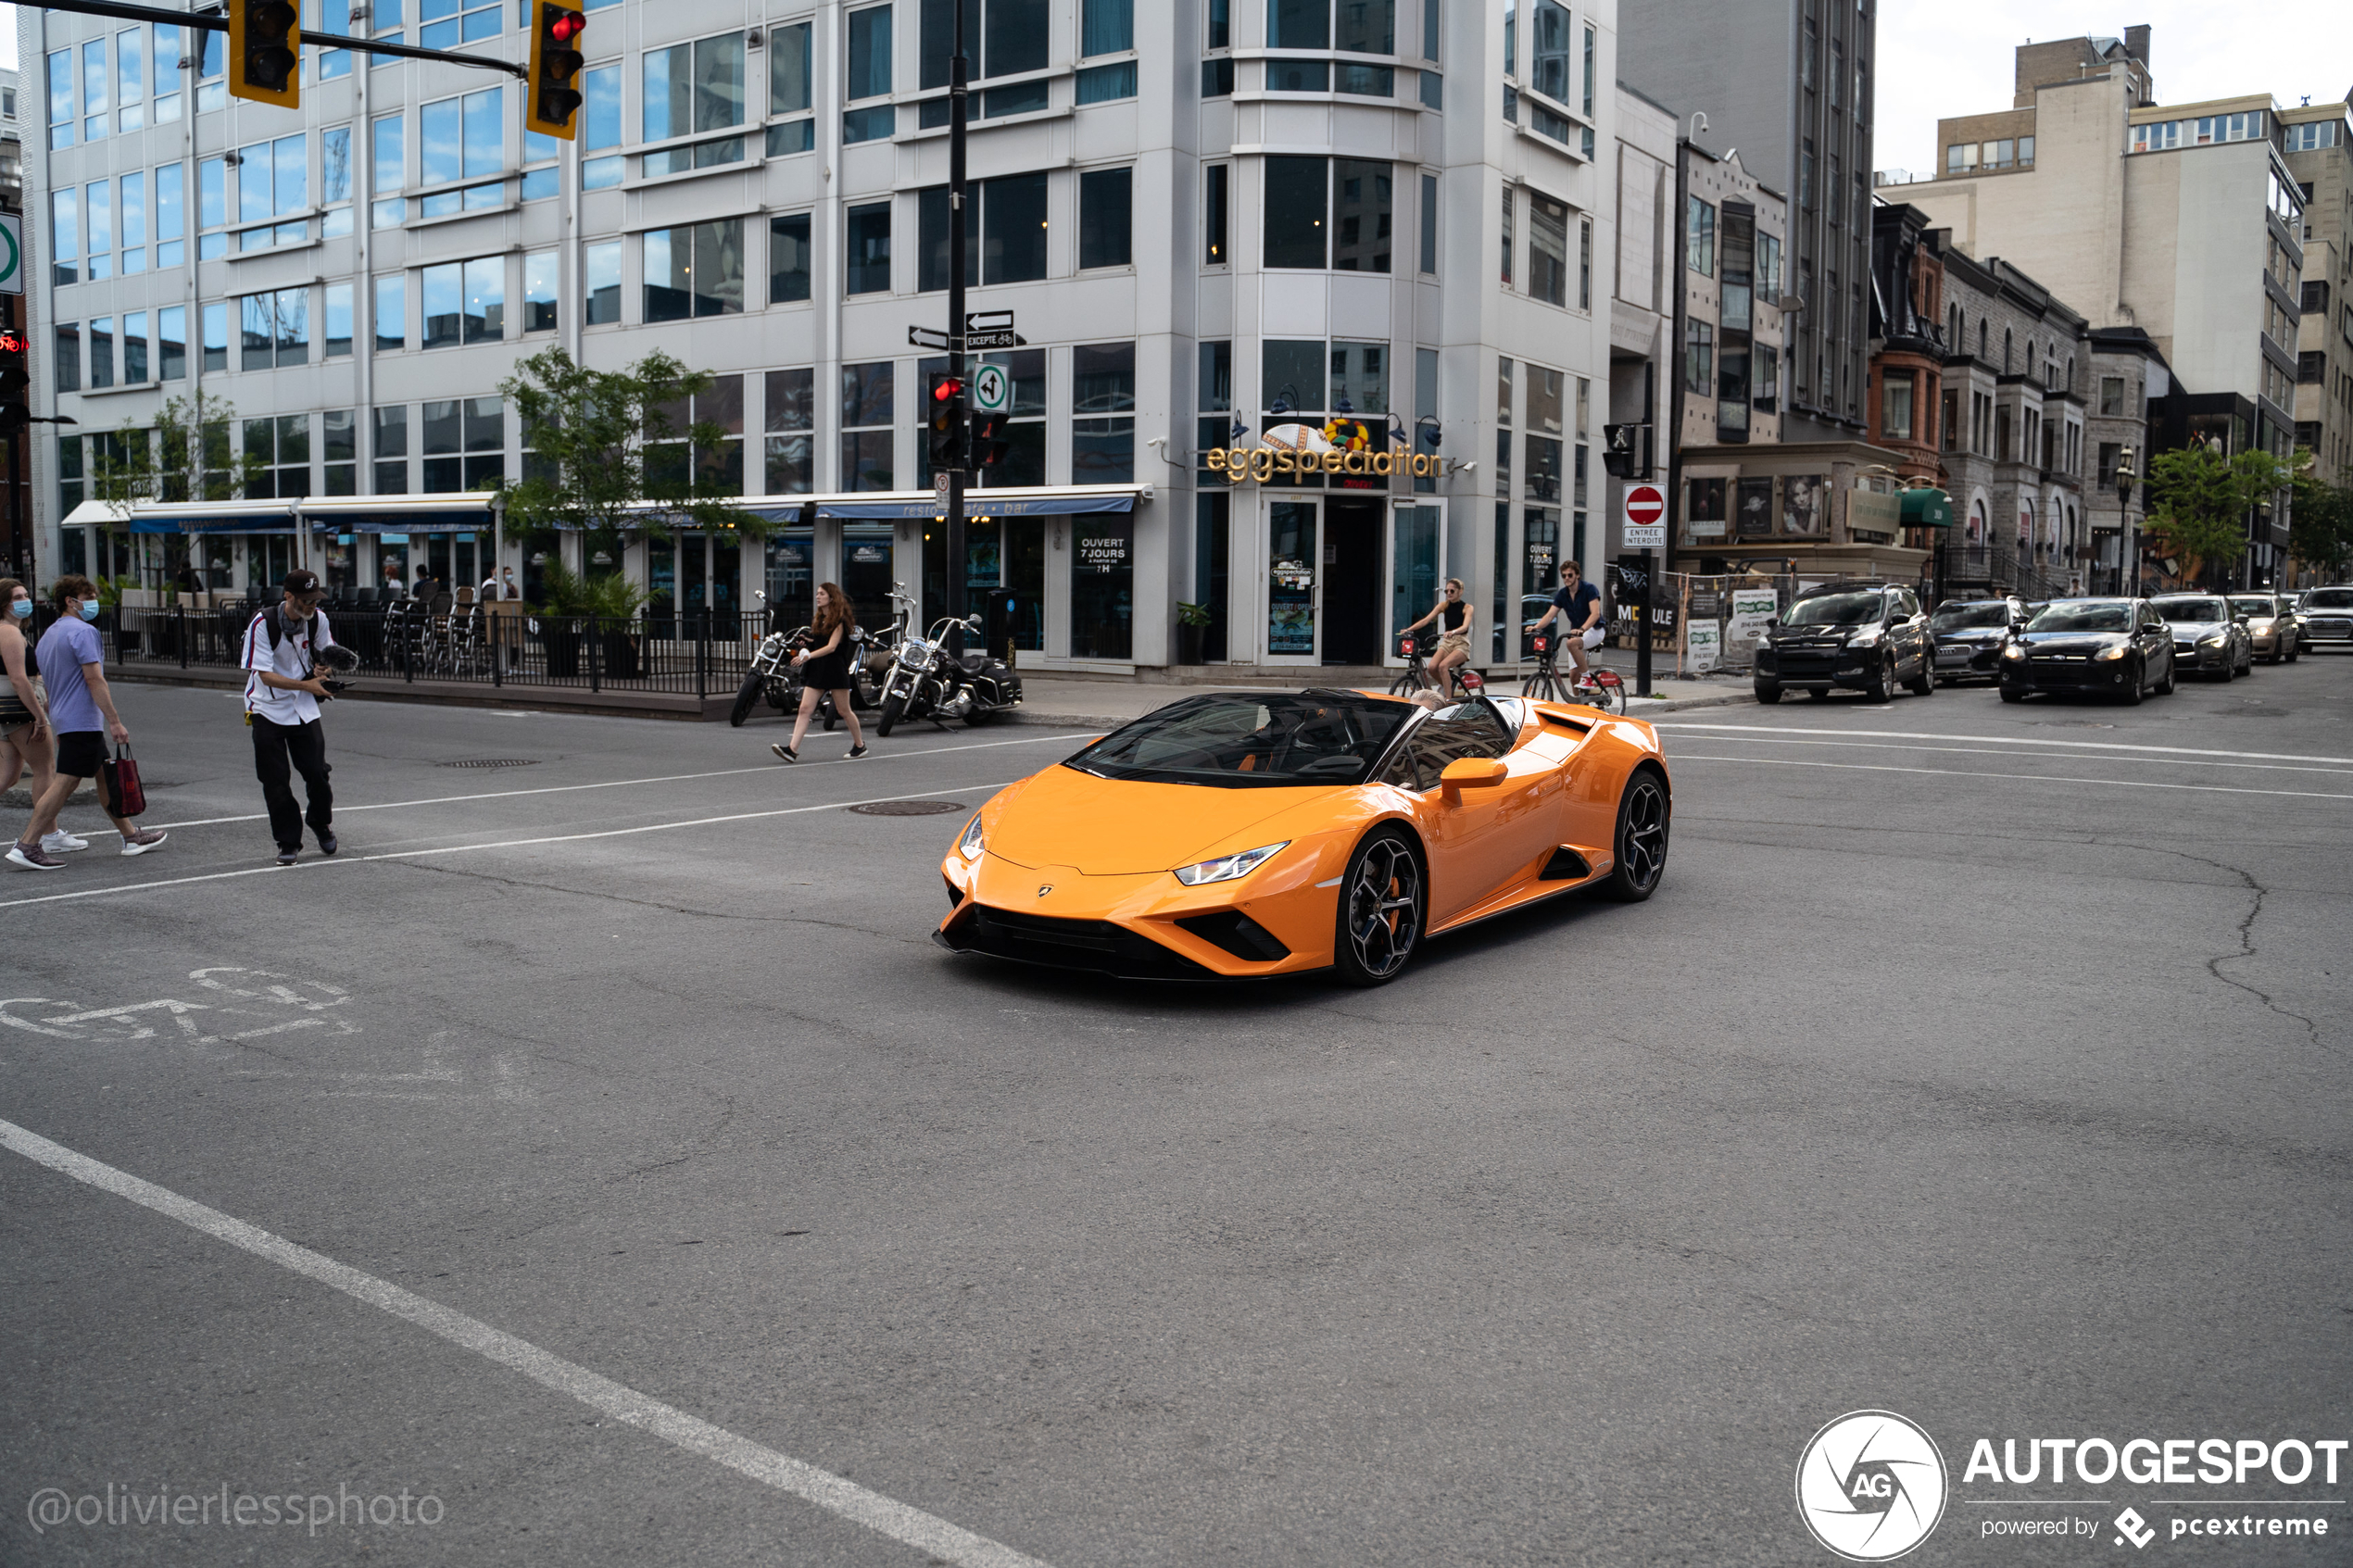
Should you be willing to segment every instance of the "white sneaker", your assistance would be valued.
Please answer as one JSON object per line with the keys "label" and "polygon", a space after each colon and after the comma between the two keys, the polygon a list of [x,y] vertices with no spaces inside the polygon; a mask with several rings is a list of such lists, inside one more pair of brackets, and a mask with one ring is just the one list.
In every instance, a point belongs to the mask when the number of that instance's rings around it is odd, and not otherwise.
{"label": "white sneaker", "polygon": [[140,829],[123,838],[120,854],[125,857],[138,856],[161,847],[169,837],[168,834],[162,831]]}
{"label": "white sneaker", "polygon": [[89,847],[89,842],[61,828],[44,836],[41,842],[42,848],[52,855],[83,850]]}

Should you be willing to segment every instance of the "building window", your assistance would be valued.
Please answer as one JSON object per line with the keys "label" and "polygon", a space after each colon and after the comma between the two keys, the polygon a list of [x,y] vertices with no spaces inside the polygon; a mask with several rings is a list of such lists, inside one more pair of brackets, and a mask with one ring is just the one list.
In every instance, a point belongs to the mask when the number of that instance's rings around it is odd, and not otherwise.
{"label": "building window", "polygon": [[742,219],[732,219],[644,233],[644,321],[654,322],[737,313],[744,309],[745,264]]}
{"label": "building window", "polygon": [[[495,88],[425,104],[421,110],[421,182],[427,189],[503,171],[502,88]],[[443,190],[422,197],[421,216],[434,218],[498,207],[504,200],[503,181],[462,190]]]}
{"label": "building window", "polygon": [[1881,434],[1885,439],[1909,441],[1912,437],[1915,378],[1909,373],[1882,373]]}
{"label": "building window", "polygon": [[[226,371],[228,368],[229,316],[227,302],[213,302],[201,306],[202,354],[201,369],[206,372]],[[70,355],[61,358],[61,364],[70,363]]]}
{"label": "building window", "polygon": [[844,92],[846,98],[852,101],[888,94],[891,91],[891,7],[887,5],[851,11],[847,19],[848,72]]}
{"label": "building window", "polygon": [[1135,470],[1135,355],[1133,343],[1078,346],[1074,349],[1074,370],[1072,483],[1081,484],[1133,483]]}
{"label": "building window", "polygon": [[504,256],[426,267],[421,270],[423,320],[422,346],[428,349],[503,340]]}
{"label": "building window", "polygon": [[585,245],[584,252],[584,283],[585,324],[589,326],[619,324],[622,320],[622,241],[611,241]]}
{"label": "building window", "polygon": [[1124,168],[1083,171],[1079,178],[1079,266],[1081,270],[1132,265],[1131,214],[1132,169]]}
{"label": "building window", "polygon": [[893,365],[892,361],[842,365],[840,371],[841,405],[840,425],[841,470],[837,486],[844,491],[893,489]]}
{"label": "building window", "polygon": [[504,479],[504,411],[501,398],[492,396],[425,402],[422,407],[423,472],[422,489],[426,494],[495,490]]}
{"label": "building window", "polygon": [[157,380],[171,381],[184,379],[187,373],[185,320],[187,309],[183,305],[162,307],[157,313]]}
{"label": "building window", "polygon": [[1697,196],[1689,198],[1687,214],[1686,263],[1688,270],[1703,276],[1714,276],[1717,207]]}
{"label": "building window", "polygon": [[239,302],[242,328],[242,369],[248,370],[299,365],[308,362],[308,287],[299,287],[244,296]]}
{"label": "building window", "polygon": [[245,491],[248,498],[292,498],[310,495],[309,473],[310,441],[308,414],[296,414],[245,420],[244,423],[244,445],[249,475]]}
{"label": "building window", "polygon": [[1570,103],[1570,19],[1567,8],[1554,0],[1534,0],[1529,25],[1530,70],[1525,84],[1563,105]]}
{"label": "building window", "polygon": [[[770,116],[795,115],[808,117],[812,105],[812,28],[807,22],[769,29],[767,44],[770,69]],[[766,154],[771,157],[814,150],[814,118],[809,117],[771,124],[766,132]]]}
{"label": "building window", "polygon": [[527,253],[523,258],[523,293],[522,331],[526,333],[556,331],[560,324],[559,252],[552,249]]}
{"label": "building window", "polygon": [[1337,223],[1332,265],[1335,270],[1390,273],[1393,217],[1392,167],[1390,163],[1350,159],[1335,159],[1333,179]]}
{"label": "building window", "polygon": [[1694,320],[1686,321],[1686,386],[1691,392],[1706,395],[1711,392],[1713,384],[1714,329],[1711,323]]}
{"label": "building window", "polygon": [[1567,304],[1568,270],[1567,243],[1568,210],[1566,205],[1532,191],[1529,194],[1528,280],[1528,294],[1534,298],[1556,307]]}
{"label": "building window", "polygon": [[354,285],[348,281],[326,283],[323,290],[323,323],[322,359],[351,356],[353,349],[354,321]]}
{"label": "building window", "polygon": [[1504,288],[1510,288],[1514,281],[1514,262],[1516,244],[1515,226],[1516,191],[1506,182],[1502,192],[1501,230],[1501,266],[1500,282]]}
{"label": "building window", "polygon": [[1233,427],[1232,345],[1228,340],[1198,343],[1197,393],[1197,483],[1203,486],[1221,486],[1230,483],[1225,470],[1212,470],[1205,465],[1208,451],[1229,445]]}
{"label": "building window", "polygon": [[112,317],[95,317],[90,320],[89,387],[94,390],[111,388],[115,383],[114,324]]}
{"label": "building window", "polygon": [[352,409],[327,410],[322,414],[321,450],[323,486],[322,493],[328,495],[351,495],[357,494],[357,450],[356,425]]}
{"label": "building window", "polygon": [[373,228],[397,227],[406,220],[406,201],[396,194],[405,185],[405,118],[400,112],[374,118],[371,123],[371,192],[373,198],[371,221]]}
{"label": "building window", "polygon": [[1227,264],[1229,182],[1229,166],[1222,163],[1208,166],[1204,171],[1204,261],[1206,265],[1224,266]]}
{"label": "building window", "polygon": [[422,0],[420,16],[424,24],[421,30],[420,43],[423,48],[452,49],[462,44],[497,36],[501,28],[500,5],[497,0],[480,6],[470,5],[467,0]]}
{"label": "building window", "polygon": [[1563,499],[1562,482],[1565,373],[1530,364],[1524,368],[1523,383],[1525,405],[1522,425],[1525,458],[1521,472],[1527,499],[1556,503]]}
{"label": "building window", "polygon": [[406,347],[405,273],[378,276],[374,281],[373,313],[374,347],[379,352],[397,351]]}
{"label": "building window", "polygon": [[[1419,270],[1423,275],[1436,276],[1439,270],[1439,182],[1436,175],[1422,174],[1419,182]],[[1425,0],[1428,4],[1435,5],[1435,0]]]}
{"label": "building window", "polygon": [[79,282],[81,274],[75,261],[80,255],[80,191],[70,187],[51,191],[53,283],[60,287]]}
{"label": "building window", "polygon": [[182,266],[184,261],[184,169],[182,164],[174,163],[157,167],[154,171],[156,207],[156,259],[158,269]]}
{"label": "building window", "polygon": [[891,291],[890,259],[891,210],[888,201],[849,207],[847,213],[847,294],[887,293]]}
{"label": "building window", "polygon": [[409,492],[408,461],[408,409],[402,406],[378,407],[372,412],[373,493],[379,495],[397,495]]}
{"label": "building window", "polygon": [[[745,121],[746,51],[744,35],[739,31],[646,52],[643,57],[642,140],[650,144],[740,125]],[[648,167],[648,174],[673,171]],[[713,157],[711,162],[734,161]]]}
{"label": "building window", "polygon": [[764,405],[765,445],[764,460],[764,492],[773,495],[809,494],[815,489],[813,456],[815,420],[814,371],[809,368],[770,371],[765,374]]}
{"label": "building window", "polygon": [[351,130],[348,126],[329,128],[321,132],[321,189],[319,200],[323,211],[321,221],[321,237],[335,238],[349,234],[352,229]]}
{"label": "building window", "polygon": [[[740,374],[714,375],[706,390],[654,409],[663,434],[675,438],[648,442],[646,451],[647,477],[650,484],[686,487],[698,483],[722,495],[743,495],[744,377]],[[690,471],[686,437],[699,427],[714,427],[719,437],[715,445],[695,445]]]}
{"label": "building window", "polygon": [[771,217],[769,243],[771,270],[769,304],[775,305],[808,301],[812,296],[812,217],[808,213]]}
{"label": "building window", "polygon": [[617,151],[623,142],[622,65],[610,64],[585,70],[582,75],[584,102],[579,113],[580,143],[584,157],[579,171],[584,191],[619,186],[624,176],[623,160]]}
{"label": "building window", "polygon": [[1324,269],[1327,263],[1328,161],[1317,157],[1269,156],[1264,159],[1265,202],[1265,265],[1268,268]]}

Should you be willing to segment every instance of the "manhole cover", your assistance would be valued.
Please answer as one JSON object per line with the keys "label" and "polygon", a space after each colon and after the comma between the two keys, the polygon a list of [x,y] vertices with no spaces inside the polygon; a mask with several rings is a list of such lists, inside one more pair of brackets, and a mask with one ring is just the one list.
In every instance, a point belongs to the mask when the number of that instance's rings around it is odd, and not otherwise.
{"label": "manhole cover", "polygon": [[463,759],[435,764],[443,768],[474,770],[491,770],[536,765],[538,759]]}
{"label": "manhole cover", "polygon": [[967,809],[962,804],[949,801],[911,799],[876,802],[853,806],[847,809],[854,813],[886,817],[909,817],[955,813]]}

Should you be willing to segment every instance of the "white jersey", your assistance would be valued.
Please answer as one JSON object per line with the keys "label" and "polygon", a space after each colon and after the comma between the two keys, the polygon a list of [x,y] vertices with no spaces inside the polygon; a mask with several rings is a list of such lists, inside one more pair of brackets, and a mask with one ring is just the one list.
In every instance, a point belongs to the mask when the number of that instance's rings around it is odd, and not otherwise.
{"label": "white jersey", "polygon": [[[290,618],[275,648],[271,648],[268,621],[274,608],[256,615],[245,632],[240,666],[251,671],[269,671],[287,679],[308,679],[312,673],[313,648],[335,646],[323,610],[315,612],[308,629]],[[298,725],[320,718],[318,698],[308,692],[285,690],[266,685],[257,673],[249,674],[244,700],[247,713],[281,725]]]}

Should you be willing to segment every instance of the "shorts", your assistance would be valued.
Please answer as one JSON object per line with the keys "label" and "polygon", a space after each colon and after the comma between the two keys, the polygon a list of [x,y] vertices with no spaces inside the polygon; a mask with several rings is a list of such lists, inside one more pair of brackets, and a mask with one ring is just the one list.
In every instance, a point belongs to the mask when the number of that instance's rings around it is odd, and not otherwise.
{"label": "shorts", "polygon": [[56,769],[59,774],[78,778],[95,778],[108,755],[103,732],[92,731],[63,732],[57,735]]}
{"label": "shorts", "polygon": [[1466,651],[1468,645],[1468,633],[1466,630],[1443,633],[1434,652],[1441,654],[1450,651]]}
{"label": "shorts", "polygon": [[1605,632],[1601,625],[1597,624],[1585,630],[1581,635],[1582,646],[1589,650],[1601,648],[1605,639]]}

